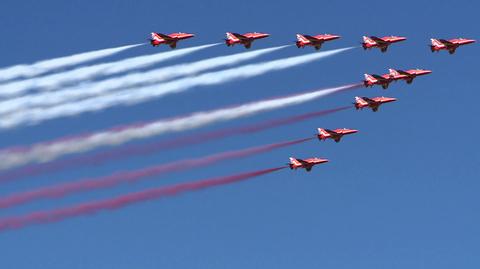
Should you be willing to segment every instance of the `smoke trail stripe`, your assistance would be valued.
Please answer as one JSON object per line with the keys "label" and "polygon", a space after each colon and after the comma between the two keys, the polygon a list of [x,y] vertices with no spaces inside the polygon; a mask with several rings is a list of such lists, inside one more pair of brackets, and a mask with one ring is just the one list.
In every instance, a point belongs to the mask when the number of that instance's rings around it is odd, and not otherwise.
{"label": "smoke trail stripe", "polygon": [[194,52],[214,46],[219,45],[219,43],[214,44],[210,44],[158,53],[153,55],[147,55],[134,57],[112,62],[103,63],[79,68],[60,73],[4,84],[0,86],[0,97],[6,98],[16,96],[33,89],[45,91],[55,90],[62,86],[79,82],[84,82],[98,77],[112,75],[150,66],[168,60],[187,55]]}
{"label": "smoke trail stripe", "polygon": [[[146,144],[137,144],[126,146],[122,148],[109,150],[87,155],[78,156],[73,158],[58,160],[53,162],[34,165],[14,170],[6,173],[0,174],[0,182],[5,182],[29,176],[32,176],[44,173],[55,172],[75,167],[94,165],[96,166],[103,163],[126,158],[130,158],[134,156],[150,154],[163,150],[172,149],[202,143],[227,137],[252,133],[289,124],[295,123],[314,118],[327,115],[348,109],[351,109],[351,105],[337,108],[307,113],[285,118],[239,127],[199,134]],[[25,148],[15,149],[18,150],[28,150]]]}
{"label": "smoke trail stripe", "polygon": [[25,203],[39,199],[63,197],[70,194],[112,187],[124,183],[138,181],[149,177],[162,175],[178,171],[183,171],[195,168],[201,167],[228,160],[243,158],[257,154],[269,152],[277,149],[302,143],[314,139],[312,137],[308,138],[265,145],[238,150],[229,151],[201,157],[193,159],[187,159],[159,165],[134,171],[116,173],[112,175],[104,177],[86,179],[33,190],[15,194],[8,196],[0,197],[0,208],[6,208]]}
{"label": "smoke trail stripe", "polygon": [[352,49],[353,48],[343,48],[334,50],[270,61],[242,66],[225,70],[203,74],[196,77],[189,77],[161,84],[157,84],[115,92],[109,95],[65,104],[48,108],[38,108],[18,113],[10,116],[0,118],[0,128],[12,128],[19,125],[32,124],[61,117],[72,116],[87,112],[92,112],[102,110],[113,106],[122,105],[131,105],[161,97],[168,94],[182,92],[195,87],[202,86],[215,85],[232,81],[238,79],[245,79],[264,74],[268,72],[281,70],[300,65],[327,57]]}
{"label": "smoke trail stripe", "polygon": [[35,212],[21,216],[8,217],[0,220],[0,231],[4,231],[10,229],[20,228],[27,225],[56,222],[69,218],[84,215],[97,213],[103,210],[110,210],[117,209],[137,203],[180,194],[189,191],[195,191],[228,184],[236,183],[281,170],[287,168],[284,166],[282,167],[272,168],[228,176],[220,177],[198,181],[178,184],[166,187],[156,188],[129,194],[110,199],[98,201],[89,202],[70,207],[62,208],[49,211],[41,211]]}
{"label": "smoke trail stripe", "polygon": [[196,62],[165,67],[143,72],[132,73],[124,76],[111,78],[97,82],[82,83],[81,85],[66,88],[61,90],[50,92],[44,92],[34,95],[28,95],[6,100],[0,103],[0,114],[17,113],[37,107],[46,107],[91,97],[104,95],[114,90],[129,88],[135,86],[151,85],[157,83],[181,76],[192,75],[208,70],[225,66],[237,65],[244,61],[250,60],[261,56],[290,46],[290,45],[281,46],[223,56],[202,60]]}
{"label": "smoke trail stripe", "polygon": [[40,61],[32,64],[27,64],[17,65],[0,69],[0,82],[18,78],[27,78],[40,75],[60,69],[77,65],[90,61],[105,57],[110,56],[128,49],[140,46],[146,44],[136,44],[132,45],[129,45],[113,48],[104,49],[82,53],[72,55],[63,57]]}
{"label": "smoke trail stripe", "polygon": [[170,132],[178,132],[197,128],[218,122],[233,120],[239,118],[303,103],[317,99],[334,93],[356,88],[360,87],[362,84],[354,84],[334,88],[324,89],[278,98],[259,101],[221,109],[194,113],[183,117],[178,117],[171,119],[160,120],[139,125],[125,126],[121,128],[115,128],[101,132],[91,134],[87,136],[81,136],[55,142],[50,142],[45,144],[39,143],[25,151],[6,151],[0,152],[0,170],[8,169],[34,162],[39,163],[50,161],[69,154],[86,152],[100,147],[109,146],[116,146],[131,141],[151,137]]}

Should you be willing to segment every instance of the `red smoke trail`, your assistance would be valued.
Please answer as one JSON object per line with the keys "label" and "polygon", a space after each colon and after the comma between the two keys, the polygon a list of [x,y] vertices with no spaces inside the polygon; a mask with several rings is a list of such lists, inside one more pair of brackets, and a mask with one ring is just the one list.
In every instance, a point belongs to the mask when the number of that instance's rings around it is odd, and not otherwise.
{"label": "red smoke trail", "polygon": [[239,150],[225,152],[198,158],[194,159],[188,159],[164,164],[133,171],[116,173],[109,176],[81,180],[38,189],[10,195],[11,196],[0,197],[0,208],[5,208],[10,207],[38,199],[49,198],[58,198],[70,194],[80,192],[89,191],[111,187],[122,183],[138,181],[147,177],[158,176],[163,174],[181,170],[187,170],[197,167],[209,165],[217,162],[245,157],[257,154],[271,151],[278,148],[289,146],[312,140],[314,138],[307,138],[296,140],[271,144]]}
{"label": "red smoke trail", "polygon": [[350,109],[350,105],[336,108],[312,112],[298,115],[290,117],[273,120],[246,126],[227,129],[200,134],[192,135],[184,137],[141,145],[134,145],[128,146],[118,149],[113,149],[89,155],[70,158],[43,164],[39,164],[13,170],[0,175],[0,182],[4,182],[20,178],[67,169],[84,165],[97,165],[109,161],[140,155],[152,154],[159,151],[187,146],[206,142],[231,136],[247,134],[258,132],[268,129],[303,121],[314,118],[324,116],[345,110]]}
{"label": "red smoke trail", "polygon": [[189,191],[195,191],[212,187],[235,183],[270,173],[286,168],[286,166],[261,170],[234,175],[209,179],[194,182],[182,183],[166,187],[156,188],[129,194],[110,199],[85,203],[70,207],[47,211],[41,211],[35,212],[21,216],[9,217],[0,220],[0,231],[11,229],[20,228],[27,225],[54,222],[60,221],[64,219],[89,214],[93,214],[103,210],[111,210],[121,208],[139,202],[162,198],[166,196],[171,196],[183,193]]}

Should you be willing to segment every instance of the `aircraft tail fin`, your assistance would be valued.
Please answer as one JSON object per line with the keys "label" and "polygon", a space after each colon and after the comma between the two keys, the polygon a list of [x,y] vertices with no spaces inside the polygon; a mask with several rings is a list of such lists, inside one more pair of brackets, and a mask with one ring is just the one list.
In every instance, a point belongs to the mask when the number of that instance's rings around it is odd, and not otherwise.
{"label": "aircraft tail fin", "polygon": [[151,35],[151,40],[159,41],[163,40],[162,39],[158,33],[152,32]]}
{"label": "aircraft tail fin", "polygon": [[378,80],[373,76],[369,74],[364,74],[364,77],[366,81],[375,82]]}
{"label": "aircraft tail fin", "polygon": [[235,41],[236,42],[241,40],[237,37],[238,34],[239,36],[239,34],[228,32],[226,34],[227,40]]}
{"label": "aircraft tail fin", "polygon": [[392,77],[400,75],[400,74],[397,70],[393,69],[389,69],[389,75]]}
{"label": "aircraft tail fin", "polygon": [[296,37],[297,37],[297,41],[301,42],[308,43],[309,41],[305,36],[301,34],[297,34]]}
{"label": "aircraft tail fin", "polygon": [[370,38],[371,37],[363,36],[363,39],[364,43],[373,44],[377,43],[372,39]]}
{"label": "aircraft tail fin", "polygon": [[290,160],[290,164],[293,165],[301,165],[301,162],[295,158],[291,157],[289,158]]}
{"label": "aircraft tail fin", "polygon": [[355,96],[355,104],[358,105],[368,105],[368,103],[365,99],[361,97]]}
{"label": "aircraft tail fin", "polygon": [[319,135],[328,136],[329,134],[326,130],[322,128],[318,128],[317,131],[318,129],[318,133]]}
{"label": "aircraft tail fin", "polygon": [[433,39],[432,37],[431,42],[432,46],[441,46],[443,45],[442,42],[441,42],[437,39]]}

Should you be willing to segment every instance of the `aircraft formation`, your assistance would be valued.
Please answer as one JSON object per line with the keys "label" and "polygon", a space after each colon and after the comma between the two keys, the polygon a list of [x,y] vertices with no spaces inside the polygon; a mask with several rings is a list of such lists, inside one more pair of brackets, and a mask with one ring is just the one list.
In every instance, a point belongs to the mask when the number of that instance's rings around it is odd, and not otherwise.
{"label": "aircraft formation", "polygon": [[[364,74],[363,86],[368,87],[372,87],[379,84],[384,90],[388,88],[391,82],[395,82],[399,80],[404,80],[407,84],[411,84],[416,77],[426,75],[433,72],[430,70],[418,69],[402,70],[390,68],[388,73],[383,75],[373,74]],[[364,50],[368,50],[376,48],[383,53],[387,52],[390,45],[407,40],[406,37],[392,35],[383,37],[369,36],[363,36],[363,41],[361,44]],[[252,32],[241,34],[233,32],[227,32],[224,40],[226,45],[229,47],[237,45],[241,45],[248,49],[252,48],[252,44],[255,40],[267,38],[271,35],[267,33]],[[332,34],[306,35],[308,34],[296,34],[296,38],[295,45],[299,48],[312,47],[316,50],[320,50],[325,42],[332,41],[341,38],[341,36]],[[177,42],[186,39],[193,38],[195,34],[179,32],[167,34],[152,32],[149,40],[151,45],[155,47],[164,44],[173,49],[177,47]],[[454,54],[457,48],[464,45],[474,43],[473,39],[458,38],[446,40],[447,39],[436,39],[432,38],[430,47],[432,52],[438,52],[442,50],[447,50],[450,54]],[[355,96],[354,106],[356,110],[361,110],[367,107],[376,113],[382,104],[393,102],[398,100],[396,98],[388,97],[363,97]],[[318,139],[322,141],[331,139],[338,143],[344,135],[355,134],[358,130],[342,128],[333,130],[322,128],[318,128]],[[328,159],[320,158],[310,158],[302,159],[290,157],[290,161],[287,165],[292,169],[304,169],[308,172],[312,170],[313,166],[328,162]]]}
{"label": "aircraft formation", "polygon": [[[62,139],[5,151],[0,171],[10,169],[31,163],[40,163],[38,167],[14,171],[0,176],[0,180],[10,180],[9,175],[14,178],[66,168],[78,165],[88,165],[94,160],[99,163],[113,156],[117,158],[125,157],[129,154],[143,154],[163,148],[178,147],[228,136],[237,133],[248,133],[303,120],[313,117],[352,108],[359,110],[367,109],[376,112],[385,104],[397,101],[395,97],[377,96],[355,96],[352,104],[348,106],[296,116],[291,118],[235,129],[228,129],[204,134],[197,137],[191,137],[145,146],[132,147],[128,150],[113,151],[83,158],[73,159],[42,166],[45,158],[53,160],[65,155],[87,151],[102,145],[110,145],[111,141],[132,141],[141,133],[143,138],[155,136],[171,131],[188,130],[191,122],[200,121],[206,125],[226,118],[233,119],[256,113],[263,110],[267,111],[299,103],[297,97],[315,93],[315,98],[336,92],[363,87],[380,87],[387,90],[392,82],[403,81],[410,86],[417,77],[432,74],[432,70],[422,69],[399,69],[389,68],[385,74],[365,74],[361,82],[328,89],[322,89],[298,95],[277,98],[274,106],[271,99],[257,101],[226,109],[213,110],[168,120],[160,120],[144,125],[132,125],[120,128],[114,128],[88,136],[78,136],[71,139]],[[0,199],[0,208],[7,207],[37,199],[62,196],[67,194],[103,188],[129,181],[138,180],[149,175],[158,175],[181,169],[190,169],[228,159],[248,156],[315,139],[321,141],[332,140],[338,143],[346,136],[358,133],[356,129],[342,128],[332,129],[318,128],[316,135],[307,138],[220,153],[195,159],[183,160],[113,175],[85,180],[80,183],[63,184],[50,188],[41,188],[34,191],[16,194]],[[19,227],[26,224],[51,221],[111,208],[113,204],[120,206],[184,191],[198,189],[230,183],[283,169],[311,171],[315,166],[329,162],[327,158],[319,157],[302,158],[290,157],[288,163],[280,167],[267,169],[200,181],[183,183],[169,187],[152,189],[107,200],[67,208],[40,214],[32,213],[33,217],[0,219],[0,230]],[[253,32],[241,34],[227,31],[224,41],[227,47],[242,46],[249,50],[256,40],[270,37],[268,33]],[[386,53],[390,45],[406,41],[407,37],[397,36],[364,36],[361,45],[364,50],[378,49],[382,53]],[[320,50],[324,43],[340,39],[340,35],[328,34],[310,35],[297,33],[295,44],[297,48],[311,47],[315,50]],[[179,41],[194,38],[195,34],[178,32],[169,34],[152,32],[149,42],[153,47],[165,45],[175,50]],[[446,40],[432,38],[429,46],[432,52],[446,51],[453,55],[458,47],[476,42],[472,39],[458,38]],[[219,72],[229,78],[234,73],[239,73],[237,68],[208,73],[185,80],[192,85],[216,85],[203,82],[211,81],[210,77],[219,77]],[[83,79],[79,74],[91,73],[97,75],[99,69],[95,65],[91,67],[81,67],[79,72],[74,69],[61,74],[52,74],[61,82],[70,76]],[[87,94],[116,90],[119,83],[112,83],[108,79],[98,84],[102,86]],[[39,101],[36,95],[34,99],[18,99],[3,112],[7,112],[32,100]],[[25,84],[12,82],[12,95],[27,89],[30,82]],[[49,75],[35,79],[35,72],[32,80],[36,85],[42,83],[51,87]],[[136,75],[134,80],[127,74],[121,84],[134,85],[140,80]],[[69,100],[65,88],[52,99]],[[124,100],[101,96],[97,98],[108,105],[112,100],[121,102]],[[158,75],[162,69],[148,71],[148,80]],[[218,62],[231,61],[231,55],[213,58]],[[305,55],[314,56],[328,55],[329,51]],[[267,70],[261,62],[254,71]],[[220,43],[199,46],[195,49],[216,46]],[[173,88],[172,92],[182,89],[174,84],[168,84]],[[171,72],[176,76],[189,75],[183,72]],[[345,51],[354,47],[332,50],[333,51]],[[119,63],[104,63],[100,65],[104,70],[105,64],[114,65]],[[279,68],[279,60],[275,60],[275,68]],[[139,88],[146,92],[152,88]],[[133,95],[125,95],[132,101]],[[244,52],[240,55],[249,54],[253,52]],[[196,72],[208,69],[203,67]],[[198,81],[203,75],[206,79]],[[42,118],[33,114],[37,120]],[[272,49],[282,48],[287,46],[280,46]],[[239,72],[244,76],[249,73]],[[133,46],[146,45],[142,43]],[[182,67],[174,70],[186,69]],[[5,75],[6,81],[10,77]],[[16,76],[31,73],[27,72]]]}
{"label": "aircraft formation", "polygon": [[[387,36],[383,37],[369,36],[363,36],[362,47],[366,50],[377,48],[383,53],[387,52],[388,47],[392,44],[407,40],[407,37],[395,36]],[[229,47],[237,44],[242,45],[247,49],[251,48],[253,41],[269,37],[271,35],[267,33],[254,32],[241,34],[232,32],[227,32],[226,35],[225,44]],[[298,48],[303,48],[309,46],[313,47],[317,50],[320,50],[324,42],[335,40],[341,38],[339,35],[327,34],[314,35],[296,34],[296,41],[295,43]],[[194,37],[195,35],[191,33],[185,33],[179,32],[167,34],[152,32],[149,40],[151,45],[155,47],[164,44],[169,45],[172,49],[176,48],[178,41]],[[432,52],[438,52],[442,50],[447,50],[450,54],[454,54],[457,48],[464,45],[470,44],[476,41],[472,39],[458,38],[446,40],[447,39],[438,39],[430,38],[431,43],[430,47]]]}
{"label": "aircraft formation", "polygon": [[[388,74],[381,75],[373,74],[365,74],[363,83],[365,87],[371,87],[375,85],[380,85],[384,90],[388,88],[391,82],[402,80],[406,81],[407,84],[411,84],[416,77],[431,74],[431,70],[416,69],[404,70],[398,70],[390,68]],[[369,36],[363,36],[362,46],[364,50],[369,50],[377,47],[382,53],[386,53],[390,45],[404,41],[408,38],[400,36],[387,36],[383,37]],[[313,47],[317,50],[320,50],[324,42],[335,40],[342,37],[338,35],[328,34],[315,35],[297,34],[295,43],[298,48],[303,48],[309,46]],[[247,49],[251,48],[253,41],[264,38],[269,37],[269,34],[255,32],[242,34],[227,32],[225,42],[227,46],[242,45]],[[432,52],[437,52],[441,50],[447,50],[450,54],[454,54],[457,48],[463,45],[474,43],[476,41],[472,39],[457,38],[448,40],[432,38],[430,47]],[[365,108],[369,108],[376,113],[382,104],[396,101],[396,98],[388,97],[360,97],[356,96],[353,104],[356,110]],[[193,34],[181,33],[174,33],[167,35],[160,34],[152,32],[150,41],[153,47],[163,43],[168,44],[172,48],[176,48],[176,42],[180,40],[193,37]],[[328,162],[328,159],[316,158],[301,159],[290,157],[290,161],[288,165],[292,170],[302,168],[309,172],[316,165]],[[332,139],[338,143],[344,135],[356,133],[359,130],[347,129],[337,129],[333,130],[318,128],[318,140]]]}

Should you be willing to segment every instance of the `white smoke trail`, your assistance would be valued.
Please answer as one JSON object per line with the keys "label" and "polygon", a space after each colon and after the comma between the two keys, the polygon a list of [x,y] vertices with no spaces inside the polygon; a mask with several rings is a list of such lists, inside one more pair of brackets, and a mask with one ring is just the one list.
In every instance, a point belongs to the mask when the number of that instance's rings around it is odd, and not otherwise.
{"label": "white smoke trail", "polygon": [[157,84],[139,88],[135,88],[113,93],[110,95],[60,105],[49,108],[39,108],[20,112],[7,117],[0,118],[0,128],[11,128],[19,125],[40,123],[39,122],[56,118],[77,115],[86,112],[98,111],[110,107],[117,105],[130,105],[160,97],[169,94],[183,91],[198,86],[213,85],[223,83],[237,79],[243,79],[264,74],[271,71],[280,70],[306,63],[340,53],[352,48],[343,48],[334,50],[300,56],[291,57],[283,59],[248,65],[215,72],[206,73],[196,77],[189,77],[161,84]]}
{"label": "white smoke trail", "polygon": [[133,44],[135,45],[130,45],[93,51],[52,59],[40,61],[32,64],[24,64],[0,69],[0,82],[18,78],[28,78],[40,75],[60,69],[80,64],[101,58],[110,56],[128,49],[140,46],[145,44]]}
{"label": "white smoke trail", "polygon": [[28,95],[0,102],[0,115],[14,112],[18,113],[23,110],[28,110],[37,107],[42,107],[55,105],[94,96],[98,96],[120,88],[125,88],[147,84],[152,84],[157,83],[180,76],[192,75],[215,68],[239,64],[244,61],[250,60],[261,56],[290,46],[289,45],[270,48],[211,58],[191,63],[182,64],[156,69],[145,72],[139,72],[133,73],[120,77],[115,77],[98,82],[85,83],[79,86],[72,87],[57,91],[41,93],[34,95]]}
{"label": "white smoke trail", "polygon": [[332,88],[319,90],[288,96],[254,102],[227,108],[203,112],[194,113],[187,116],[161,120],[156,121],[140,125],[139,124],[116,128],[96,133],[86,136],[80,136],[69,139],[61,139],[56,141],[36,144],[24,150],[11,151],[7,150],[0,152],[0,170],[8,169],[31,163],[38,163],[47,162],[69,154],[80,153],[89,151],[106,146],[113,146],[123,144],[135,140],[147,138],[171,132],[178,132],[201,127],[218,122],[227,121],[256,114],[303,103],[317,99],[333,93],[357,87],[360,86],[356,84]]}
{"label": "white smoke trail", "polygon": [[112,75],[150,66],[167,60],[182,56],[204,49],[221,44],[220,43],[216,43],[189,48],[174,50],[167,52],[158,53],[154,55],[147,55],[130,58],[118,61],[105,63],[89,66],[79,68],[64,72],[26,80],[18,81],[0,85],[0,97],[10,97],[19,95],[31,89],[48,91],[57,89],[59,87],[77,82],[82,82],[102,76]]}

